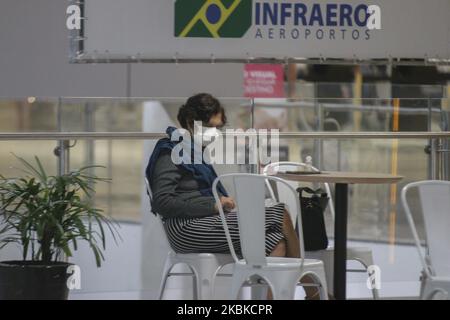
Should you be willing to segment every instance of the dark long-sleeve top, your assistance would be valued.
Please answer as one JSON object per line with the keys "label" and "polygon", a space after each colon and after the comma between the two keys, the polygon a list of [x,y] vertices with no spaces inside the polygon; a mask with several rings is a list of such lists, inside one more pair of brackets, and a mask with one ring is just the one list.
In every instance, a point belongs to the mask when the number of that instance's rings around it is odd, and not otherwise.
{"label": "dark long-sleeve top", "polygon": [[199,190],[199,185],[191,173],[184,169],[176,166],[171,159],[171,154],[170,150],[163,150],[159,156],[156,162],[150,182],[153,196],[152,209],[164,218],[185,217],[201,217],[215,215],[215,201],[213,197],[202,195]]}

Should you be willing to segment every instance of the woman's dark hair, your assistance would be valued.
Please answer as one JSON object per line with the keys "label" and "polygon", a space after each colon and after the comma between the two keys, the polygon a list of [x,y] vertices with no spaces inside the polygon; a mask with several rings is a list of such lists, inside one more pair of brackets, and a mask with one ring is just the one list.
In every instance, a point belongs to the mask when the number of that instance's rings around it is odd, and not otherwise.
{"label": "woman's dark hair", "polygon": [[177,118],[181,126],[185,129],[189,129],[193,127],[194,121],[201,121],[205,124],[215,115],[221,113],[223,125],[225,125],[227,120],[224,109],[218,100],[211,95],[206,93],[200,93],[202,94],[197,94],[189,98],[187,101],[179,110]]}

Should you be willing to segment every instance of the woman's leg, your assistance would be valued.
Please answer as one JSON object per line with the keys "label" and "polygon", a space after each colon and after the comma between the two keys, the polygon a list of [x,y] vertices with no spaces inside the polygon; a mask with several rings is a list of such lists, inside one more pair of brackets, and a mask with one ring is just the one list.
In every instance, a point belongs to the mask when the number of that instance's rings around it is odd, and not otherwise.
{"label": "woman's leg", "polygon": [[274,257],[286,257],[287,255],[287,249],[286,242],[283,238],[275,247],[269,256]]}
{"label": "woman's leg", "polygon": [[[288,211],[286,210],[284,211],[283,226],[283,233],[285,237],[286,241],[286,257],[300,258],[300,250],[299,241],[294,227]],[[307,298],[312,299],[319,298],[319,292],[318,288],[314,287],[304,287]],[[302,284],[310,284],[314,283],[313,278],[306,276],[301,279]]]}
{"label": "woman's leg", "polygon": [[284,212],[283,221],[282,231],[283,229],[283,234],[286,240],[286,244],[287,248],[286,253],[286,257],[299,258],[300,258],[300,250],[299,241],[296,232],[289,214],[287,210],[285,208]]}
{"label": "woman's leg", "polygon": [[[287,255],[287,247],[286,242],[283,238],[275,247],[269,256],[272,257],[286,257]],[[270,286],[267,293],[267,299],[269,300],[273,300],[273,295],[271,291]]]}
{"label": "woman's leg", "polygon": [[[269,256],[276,257],[281,257],[300,258],[300,249],[299,240],[293,224],[288,211],[284,209],[282,225],[282,231],[284,238],[280,240],[278,244],[273,249]],[[314,287],[304,287],[305,292],[308,299],[319,299],[319,292],[318,288]],[[313,279],[309,276],[306,276],[299,280],[304,284],[310,284],[314,283]],[[272,294],[269,289],[267,298],[272,300]]]}

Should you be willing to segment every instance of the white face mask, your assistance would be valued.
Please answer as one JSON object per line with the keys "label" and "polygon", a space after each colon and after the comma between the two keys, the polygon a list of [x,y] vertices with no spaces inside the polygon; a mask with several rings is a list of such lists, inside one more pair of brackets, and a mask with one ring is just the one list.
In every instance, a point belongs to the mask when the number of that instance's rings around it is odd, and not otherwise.
{"label": "white face mask", "polygon": [[195,127],[194,136],[194,141],[197,141],[198,144],[201,141],[202,146],[207,146],[220,136],[220,130],[215,127],[204,127],[200,125]]}
{"label": "white face mask", "polygon": [[209,145],[211,143],[220,136],[220,130],[214,127],[202,127],[202,145],[205,146]]}

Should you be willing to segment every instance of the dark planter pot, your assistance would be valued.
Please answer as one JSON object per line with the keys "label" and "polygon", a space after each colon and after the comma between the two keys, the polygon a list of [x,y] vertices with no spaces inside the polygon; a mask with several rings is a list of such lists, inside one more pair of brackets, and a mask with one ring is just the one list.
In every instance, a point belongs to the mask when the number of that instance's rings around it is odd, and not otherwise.
{"label": "dark planter pot", "polygon": [[70,275],[66,271],[71,264],[60,262],[45,265],[41,262],[27,261],[6,261],[0,263],[0,300],[65,300],[68,298],[69,290],[67,285],[67,281]]}

